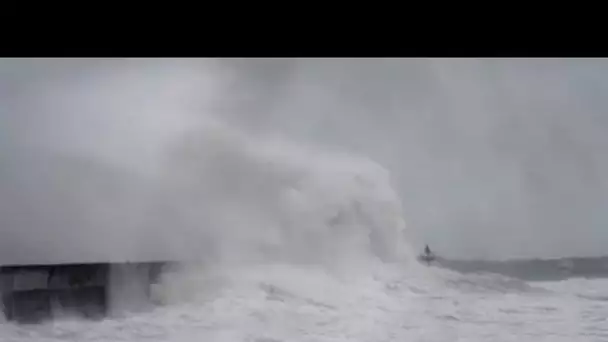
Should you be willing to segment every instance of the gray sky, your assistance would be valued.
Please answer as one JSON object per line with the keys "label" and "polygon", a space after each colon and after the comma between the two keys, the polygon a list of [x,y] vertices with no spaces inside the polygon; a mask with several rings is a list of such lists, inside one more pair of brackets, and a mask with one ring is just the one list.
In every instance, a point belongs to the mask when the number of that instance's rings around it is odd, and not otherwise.
{"label": "gray sky", "polygon": [[[606,157],[608,118],[605,114],[608,64],[605,60],[547,60],[537,59],[499,60],[343,60],[296,61],[271,96],[264,94],[269,100],[250,103],[263,105],[254,112],[242,110],[234,121],[261,130],[282,130],[302,140],[315,140],[346,147],[370,156],[391,170],[394,181],[402,196],[408,224],[417,243],[429,242],[438,252],[461,257],[545,257],[571,255],[595,255],[605,253],[608,237],[604,207],[607,202],[606,174],[608,161]],[[255,79],[261,77],[242,66],[244,78]],[[272,70],[272,61],[265,66]]]}
{"label": "gray sky", "polygon": [[[608,243],[608,226],[604,208],[608,200],[607,109],[608,63],[604,60],[507,60],[493,60],[302,59],[296,60],[226,60],[222,61],[152,60],[0,60],[0,157],[3,161],[0,197],[3,253],[18,253],[14,242],[42,246],[60,230],[65,234],[75,226],[81,227],[73,241],[97,241],[100,256],[108,246],[132,250],[133,240],[120,245],[117,237],[137,233],[150,203],[142,203],[152,190],[145,183],[168,150],[169,142],[195,126],[200,115],[213,116],[254,135],[281,134],[291,140],[342,148],[369,156],[390,170],[395,187],[402,197],[407,224],[415,246],[428,242],[437,252],[459,257],[539,257],[604,254]],[[110,178],[113,186],[101,185],[85,190],[91,177],[104,184]],[[99,196],[123,199],[119,201],[99,202]],[[56,180],[73,171],[63,186]],[[58,250],[55,242],[47,244],[48,251]],[[167,239],[159,226],[157,240]],[[142,251],[158,242],[143,242]],[[98,205],[109,202],[121,210]],[[46,253],[36,246],[31,254]],[[79,248],[91,251],[88,244]]]}

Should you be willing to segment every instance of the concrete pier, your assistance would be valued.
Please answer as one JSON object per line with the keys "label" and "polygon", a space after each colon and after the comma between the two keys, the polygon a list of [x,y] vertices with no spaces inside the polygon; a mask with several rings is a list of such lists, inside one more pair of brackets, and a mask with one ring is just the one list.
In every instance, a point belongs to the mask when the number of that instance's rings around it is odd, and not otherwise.
{"label": "concrete pier", "polygon": [[157,281],[166,262],[146,262],[142,263],[104,263],[0,266],[0,289],[2,296],[2,309],[7,320],[24,323],[35,322],[50,318],[55,314],[60,313],[76,314],[80,316],[93,319],[105,317],[114,308],[126,305],[135,301],[144,302],[150,299],[150,286]]}

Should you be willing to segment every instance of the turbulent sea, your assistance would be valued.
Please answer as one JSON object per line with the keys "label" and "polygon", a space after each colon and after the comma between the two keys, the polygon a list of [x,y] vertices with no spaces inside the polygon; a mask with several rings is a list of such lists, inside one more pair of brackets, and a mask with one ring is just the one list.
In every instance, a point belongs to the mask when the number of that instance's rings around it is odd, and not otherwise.
{"label": "turbulent sea", "polygon": [[334,273],[320,267],[301,267],[277,264],[206,272],[191,271],[173,279],[173,302],[145,310],[124,313],[101,321],[94,322],[65,317],[39,325],[27,326],[2,324],[0,340],[6,341],[343,341],[608,341],[608,302],[607,281],[575,279],[553,282],[526,283],[496,276],[480,275],[464,276],[434,269],[408,269],[394,265],[378,265],[358,272]]}

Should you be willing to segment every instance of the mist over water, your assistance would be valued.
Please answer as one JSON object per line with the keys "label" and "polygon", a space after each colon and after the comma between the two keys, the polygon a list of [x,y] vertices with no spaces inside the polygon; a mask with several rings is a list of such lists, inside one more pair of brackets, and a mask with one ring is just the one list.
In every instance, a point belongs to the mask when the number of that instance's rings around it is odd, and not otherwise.
{"label": "mist over water", "polygon": [[372,257],[382,260],[406,259],[428,242],[441,255],[470,258],[538,257],[602,254],[608,241],[602,204],[606,201],[605,119],[603,114],[606,64],[603,60],[339,60],[132,60],[2,60],[1,65],[0,159],[2,167],[0,181],[0,251],[2,259],[16,262],[61,261],[76,259],[200,258],[236,262],[271,259],[293,262],[321,262]]}
{"label": "mist over water", "polygon": [[[247,70],[257,63],[269,69],[266,82],[274,82],[274,93],[258,95],[266,100],[250,101],[256,112],[236,111],[231,122],[261,131],[280,130],[294,139],[336,146],[368,156],[388,169],[400,195],[413,244],[419,249],[426,241],[439,253],[454,257],[494,259],[520,257],[592,256],[604,253],[607,238],[602,204],[606,202],[606,158],[603,152],[608,141],[605,137],[606,120],[604,115],[607,65],[604,60],[495,59],[491,60],[422,60],[374,59],[342,60],[293,60],[289,68],[278,62],[254,62],[243,68],[244,78],[259,79],[259,75]],[[273,74],[277,69],[288,76],[278,78]],[[264,90],[263,81],[256,83]],[[255,93],[255,85],[247,89]]]}
{"label": "mist over water", "polygon": [[[246,130],[225,123],[215,108],[218,99],[229,98],[230,92],[221,86],[226,81],[218,74],[216,62],[184,61],[164,61],[154,64],[127,60],[99,62],[88,69],[62,73],[39,80],[34,77],[20,95],[29,99],[14,106],[37,120],[18,123],[27,135],[5,143],[4,213],[2,257],[5,263],[76,262],[107,260],[200,260],[224,262],[279,261],[303,263],[352,262],[370,257],[388,261],[399,261],[406,254],[403,217],[398,197],[392,188],[388,171],[365,157],[329,151],[313,144],[292,143],[287,137],[248,134]],[[9,113],[2,118],[7,122],[17,122],[17,117]],[[17,82],[7,82],[9,90]],[[63,66],[50,64],[51,69]]]}

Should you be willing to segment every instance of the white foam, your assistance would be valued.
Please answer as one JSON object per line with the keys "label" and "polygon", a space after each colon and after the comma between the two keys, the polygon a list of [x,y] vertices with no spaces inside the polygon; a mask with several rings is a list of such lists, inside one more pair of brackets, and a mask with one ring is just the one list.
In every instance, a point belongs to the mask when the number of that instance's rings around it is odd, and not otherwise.
{"label": "white foam", "polygon": [[[197,241],[206,246],[211,243],[216,250],[214,257],[229,262],[260,260],[300,262],[330,262],[361,263],[370,258],[379,258],[385,261],[402,261],[412,256],[406,240],[406,228],[398,196],[391,187],[389,172],[369,159],[342,153],[331,153],[308,146],[302,147],[285,140],[266,140],[250,136],[215,121],[181,142],[176,149],[175,157],[167,166],[163,182],[171,200],[164,203],[177,211],[191,233],[189,243]],[[182,233],[177,226],[174,234],[178,236]]]}

